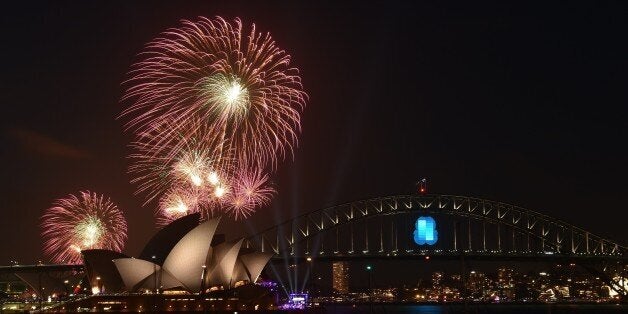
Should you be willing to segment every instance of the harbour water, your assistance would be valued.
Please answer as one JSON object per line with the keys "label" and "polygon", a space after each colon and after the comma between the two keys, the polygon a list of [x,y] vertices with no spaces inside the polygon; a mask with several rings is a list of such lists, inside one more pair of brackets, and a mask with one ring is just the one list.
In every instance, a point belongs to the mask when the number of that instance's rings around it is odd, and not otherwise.
{"label": "harbour water", "polygon": [[361,305],[357,306],[347,305],[329,305],[325,306],[326,312],[330,314],[375,313],[380,313],[403,314],[407,313],[426,314],[443,314],[458,313],[481,314],[569,314],[574,313],[597,314],[611,314],[628,313],[628,305],[604,304],[533,304],[527,305],[523,304],[473,304],[466,307],[462,304],[442,305],[396,305],[374,304],[372,308],[368,305]]}

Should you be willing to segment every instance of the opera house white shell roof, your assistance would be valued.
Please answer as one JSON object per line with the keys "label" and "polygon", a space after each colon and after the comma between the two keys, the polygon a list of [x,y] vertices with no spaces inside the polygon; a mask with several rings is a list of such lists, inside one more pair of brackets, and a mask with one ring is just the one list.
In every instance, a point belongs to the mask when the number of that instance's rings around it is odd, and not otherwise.
{"label": "opera house white shell roof", "polygon": [[254,283],[272,256],[270,253],[249,252],[245,253],[241,252],[242,239],[231,242],[223,242],[212,247],[212,243],[220,218],[215,218],[202,223],[187,232],[172,248],[163,261],[163,265],[147,260],[132,258],[115,258],[113,262],[124,284],[126,291],[133,292],[141,290],[159,288],[160,290],[178,288],[194,293],[214,287],[219,287],[226,289],[234,287],[236,283],[242,281]]}

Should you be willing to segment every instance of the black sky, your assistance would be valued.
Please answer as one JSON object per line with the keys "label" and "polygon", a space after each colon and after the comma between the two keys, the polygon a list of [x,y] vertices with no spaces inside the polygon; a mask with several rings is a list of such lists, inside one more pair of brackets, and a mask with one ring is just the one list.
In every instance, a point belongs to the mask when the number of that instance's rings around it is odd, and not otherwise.
{"label": "black sky", "polygon": [[[150,207],[142,208],[126,173],[129,135],[123,133],[122,122],[115,119],[122,107],[120,85],[144,44],[167,28],[179,26],[179,19],[201,16],[241,17],[245,24],[255,22],[259,30],[270,32],[278,45],[292,55],[293,65],[298,67],[310,99],[303,115],[303,129],[294,160],[283,161],[274,177],[279,194],[271,208],[262,209],[250,219],[251,227],[261,228],[303,212],[363,198],[412,193],[419,177],[428,177],[432,193],[478,196],[534,209],[627,245],[625,179],[628,175],[626,138],[628,49],[625,1],[526,5],[505,4],[450,6],[438,3],[384,2],[259,2],[172,1],[167,3],[106,1],[6,4],[2,11],[2,79],[0,99],[2,106],[2,170],[0,220],[0,266],[14,258],[27,264],[42,258],[38,218],[53,200],[86,188],[108,195],[125,211],[129,226],[128,254],[136,255],[155,230]],[[229,222],[224,229],[235,234],[239,224]]]}

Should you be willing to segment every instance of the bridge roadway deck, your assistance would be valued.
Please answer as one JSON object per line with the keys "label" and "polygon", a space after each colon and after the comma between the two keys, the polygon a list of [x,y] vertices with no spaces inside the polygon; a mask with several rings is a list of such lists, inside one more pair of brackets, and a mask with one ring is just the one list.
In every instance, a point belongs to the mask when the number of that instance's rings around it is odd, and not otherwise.
{"label": "bridge roadway deck", "polygon": [[306,261],[308,257],[320,261],[345,261],[368,260],[446,260],[456,260],[491,261],[508,261],[531,262],[569,262],[580,263],[584,262],[588,263],[593,262],[615,262],[628,264],[628,257],[617,255],[574,255],[552,254],[534,253],[528,254],[514,253],[468,252],[461,253],[457,252],[439,252],[381,253],[357,252],[353,254],[321,254],[314,256],[297,256],[288,254],[276,255],[270,260],[273,262],[279,262],[285,259],[300,262]]}
{"label": "bridge roadway deck", "polygon": [[[276,255],[270,260],[273,262],[280,262],[286,259],[290,261],[304,262],[309,257],[313,258],[319,261],[386,260],[459,260],[461,259],[479,261],[506,261],[539,262],[549,261],[554,262],[619,262],[628,263],[628,257],[616,255],[573,255],[551,254],[524,254],[518,253],[514,254],[489,252],[464,252],[463,254],[456,252],[435,252],[381,253],[357,252],[353,254],[321,254],[314,256],[296,256],[288,254],[280,255]],[[28,265],[0,266],[0,274],[48,272],[84,271],[84,265],[76,264],[46,264],[44,265]]]}
{"label": "bridge roadway deck", "polygon": [[49,272],[77,271],[83,271],[85,265],[77,264],[42,264],[38,265],[24,265],[4,266],[0,266],[0,274],[15,273],[26,273]]}

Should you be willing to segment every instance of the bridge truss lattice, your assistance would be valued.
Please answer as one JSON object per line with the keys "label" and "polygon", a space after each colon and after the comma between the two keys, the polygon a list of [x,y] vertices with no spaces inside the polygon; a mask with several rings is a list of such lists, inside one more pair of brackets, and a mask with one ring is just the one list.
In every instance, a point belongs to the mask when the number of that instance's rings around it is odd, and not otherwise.
{"label": "bridge truss lattice", "polygon": [[[547,260],[552,259],[576,261],[603,276],[612,288],[626,296],[624,280],[626,271],[627,248],[616,242],[536,211],[501,202],[470,197],[449,195],[401,195],[362,200],[318,210],[298,216],[245,239],[244,246],[264,252],[274,252],[277,258],[305,258],[309,256],[331,260],[377,258],[419,258],[425,256],[448,258],[456,258],[463,256],[468,259],[510,259]],[[434,215],[439,223],[439,243],[433,246],[420,246],[412,241],[412,225],[419,215]]]}

